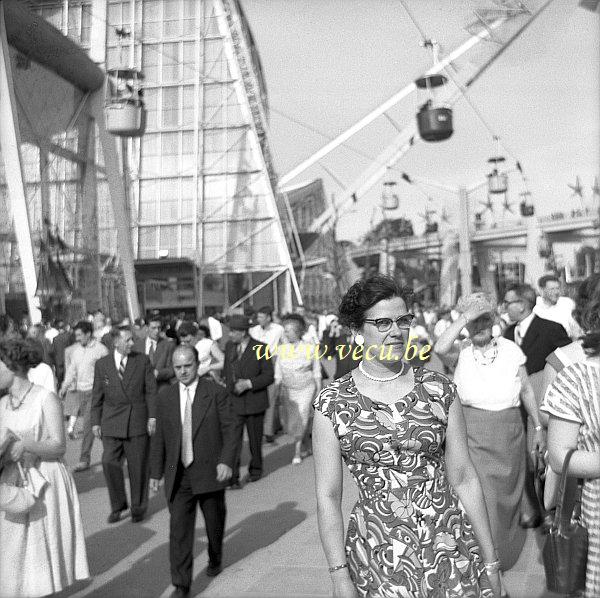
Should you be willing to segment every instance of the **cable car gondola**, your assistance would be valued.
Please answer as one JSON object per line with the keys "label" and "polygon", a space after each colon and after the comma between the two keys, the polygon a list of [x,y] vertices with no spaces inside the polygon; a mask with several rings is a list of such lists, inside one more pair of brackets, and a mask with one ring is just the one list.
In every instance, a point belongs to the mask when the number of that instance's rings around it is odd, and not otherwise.
{"label": "cable car gondola", "polygon": [[144,75],[139,71],[132,68],[117,68],[109,70],[105,90],[105,118],[107,130],[112,134],[124,137],[137,137],[143,135],[146,125],[146,110],[142,99],[143,91],[140,86]]}
{"label": "cable car gondola", "polygon": [[420,136],[423,140],[431,142],[441,141],[449,138],[453,133],[453,114],[450,106],[437,101],[435,89],[446,84],[447,79],[444,75],[438,74],[426,75],[417,79],[415,83],[418,90],[424,90],[427,96],[427,100],[421,105],[417,114],[417,123]]}
{"label": "cable car gondola", "polygon": [[396,192],[396,181],[388,180],[383,182],[382,201],[381,206],[383,210],[390,211],[396,210],[399,206],[399,198]]}
{"label": "cable car gondola", "polygon": [[490,194],[505,194],[508,189],[508,175],[504,172],[499,172],[498,165],[505,161],[505,157],[497,156],[488,159],[488,162],[494,165],[492,172],[487,175],[488,181],[488,190]]}

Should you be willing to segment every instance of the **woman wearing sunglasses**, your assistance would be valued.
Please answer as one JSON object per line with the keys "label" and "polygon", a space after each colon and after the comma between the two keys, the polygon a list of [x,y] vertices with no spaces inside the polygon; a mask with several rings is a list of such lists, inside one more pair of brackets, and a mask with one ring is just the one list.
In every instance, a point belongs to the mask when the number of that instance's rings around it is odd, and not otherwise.
{"label": "woman wearing sunglasses", "polygon": [[[319,529],[336,597],[397,596],[440,596],[489,597],[501,595],[499,564],[493,544],[482,490],[468,452],[464,420],[454,384],[442,374],[408,364],[405,357],[413,315],[407,309],[412,297],[390,277],[376,276],[354,284],[343,298],[339,308],[341,322],[349,326],[355,335],[355,342],[363,346],[363,358],[357,368],[323,389],[315,401],[313,437]],[[358,485],[359,498],[350,516],[345,543],[341,505],[343,472],[342,457]]]}

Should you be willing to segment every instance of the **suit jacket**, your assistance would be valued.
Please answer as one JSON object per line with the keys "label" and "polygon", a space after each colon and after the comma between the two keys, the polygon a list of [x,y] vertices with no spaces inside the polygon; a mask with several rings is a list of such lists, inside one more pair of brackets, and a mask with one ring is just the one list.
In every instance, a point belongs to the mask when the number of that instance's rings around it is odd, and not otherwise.
{"label": "suit jacket", "polygon": [[66,369],[65,360],[65,351],[67,347],[75,343],[74,334],[71,332],[61,331],[52,341],[56,374],[60,384],[63,381]]}
{"label": "suit jacket", "polygon": [[[229,340],[225,346],[223,374],[233,407],[234,413],[242,415],[258,414],[264,412],[269,406],[267,387],[274,382],[274,370],[272,360],[264,358],[258,359],[257,350],[264,356],[266,345],[251,337],[244,352],[238,359],[237,350],[237,345]],[[252,389],[246,391],[240,395],[233,394],[235,382],[240,379],[249,379],[252,385]]]}
{"label": "suit jacket", "polygon": [[[152,365],[158,372],[156,379],[159,387],[159,389],[163,386],[171,383],[174,379],[174,371],[172,362],[172,358],[175,347],[175,343],[171,341],[162,338],[157,341],[157,345]],[[134,351],[145,355],[146,338],[138,338],[134,344]]]}
{"label": "suit jacket", "polygon": [[[224,488],[228,482],[217,482],[216,477],[216,464],[223,463],[233,468],[236,451],[235,425],[228,396],[226,390],[207,377],[201,377],[198,382],[192,408],[192,431],[194,460],[189,467],[192,481],[192,491],[197,494],[212,492]],[[156,434],[151,438],[150,471],[151,478],[158,479],[165,478],[165,494],[168,502],[172,501],[177,488],[176,476],[181,460],[181,441],[182,431],[179,384],[174,384],[161,390],[158,397]]]}
{"label": "suit jacket", "polygon": [[[546,357],[555,350],[560,347],[570,344],[571,340],[567,334],[563,326],[555,322],[534,316],[522,341],[520,346],[527,358],[526,367],[528,374],[532,374],[544,370]],[[504,337],[514,342],[515,340],[515,330],[516,324],[512,324],[504,331]]]}
{"label": "suit jacket", "polygon": [[133,352],[129,354],[123,380],[120,379],[114,360],[114,351],[98,360],[95,365],[91,415],[91,425],[101,425],[102,435],[120,438],[126,438],[147,433],[147,419],[156,417],[157,386],[152,367],[147,356]]}

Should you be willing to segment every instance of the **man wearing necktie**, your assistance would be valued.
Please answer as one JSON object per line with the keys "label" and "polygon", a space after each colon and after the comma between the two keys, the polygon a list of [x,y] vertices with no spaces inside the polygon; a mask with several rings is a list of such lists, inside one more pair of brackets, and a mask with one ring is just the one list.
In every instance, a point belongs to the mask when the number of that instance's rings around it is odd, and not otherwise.
{"label": "man wearing necktie", "polygon": [[164,474],[165,492],[170,514],[170,558],[172,583],[176,587],[171,596],[187,596],[191,587],[196,508],[198,504],[204,517],[208,543],[208,576],[217,576],[222,568],[222,546],[226,512],[225,499],[225,487],[231,475],[236,451],[235,426],[227,392],[208,376],[198,377],[198,353],[192,345],[180,345],[173,353],[173,366],[178,383],[160,390],[158,402],[156,435],[152,438],[150,466],[151,473],[150,488],[155,493],[158,489],[160,481]]}
{"label": "man wearing necktie", "polygon": [[[543,398],[543,373],[546,358],[555,350],[570,343],[571,341],[564,327],[557,323],[537,316],[533,311],[537,299],[535,290],[529,285],[524,284],[511,287],[505,292],[504,305],[512,324],[504,331],[504,337],[518,344],[527,358],[525,366],[539,407]],[[533,483],[532,460],[528,459],[529,468],[526,475],[525,488],[521,509],[521,526],[528,528],[540,526],[541,520]],[[544,433],[541,425],[534,428],[522,406],[522,413],[528,437],[528,447],[533,447],[533,437]]]}
{"label": "man wearing necktie", "polygon": [[143,521],[148,501],[148,469],[149,437],[153,435],[156,425],[156,402],[157,386],[151,363],[146,355],[131,351],[134,344],[132,330],[128,326],[111,329],[110,336],[114,350],[95,363],[91,416],[92,429],[95,436],[102,439],[103,447],[102,463],[111,505],[108,523],[114,523],[120,520],[122,512],[127,509],[127,500],[122,463],[124,457],[127,461],[131,495],[131,518],[133,522]]}
{"label": "man wearing necktie", "polygon": [[159,390],[164,386],[169,385],[174,379],[174,373],[172,363],[172,357],[175,347],[175,343],[160,336],[163,329],[163,322],[161,316],[152,316],[148,323],[148,333],[146,338],[138,338],[134,344],[134,351],[147,355],[152,365]]}

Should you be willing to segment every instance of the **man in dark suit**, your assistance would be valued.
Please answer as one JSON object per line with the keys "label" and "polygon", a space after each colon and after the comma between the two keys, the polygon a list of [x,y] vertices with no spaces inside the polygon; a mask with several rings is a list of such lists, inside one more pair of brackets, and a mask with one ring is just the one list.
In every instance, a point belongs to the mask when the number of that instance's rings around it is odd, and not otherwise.
{"label": "man in dark suit", "polygon": [[165,492],[170,514],[170,558],[172,582],[175,587],[172,596],[187,596],[192,582],[192,574],[196,503],[200,505],[204,517],[208,541],[209,564],[206,573],[210,576],[219,575],[222,565],[222,546],[226,512],[224,487],[231,476],[236,447],[235,424],[226,390],[218,385],[209,377],[198,377],[198,353],[192,345],[180,345],[173,354],[174,369],[178,383],[162,389],[158,400],[156,433],[151,442],[151,473],[150,488],[154,493],[158,490],[160,478],[165,477]]}
{"label": "man in dark suit", "polygon": [[[541,318],[533,313],[537,298],[535,291],[531,286],[523,284],[510,287],[504,297],[505,308],[512,324],[508,326],[504,333],[504,337],[519,345],[526,357],[526,369],[535,394],[537,403],[539,407],[543,398],[543,371],[547,356],[558,348],[569,344],[571,340],[563,326],[555,322]],[[532,472],[528,471],[526,476],[525,491],[523,496],[521,525],[526,528],[539,526],[541,519],[535,495]],[[536,435],[544,434],[542,426],[538,426],[533,430],[523,407],[522,412],[528,435],[528,447],[532,445],[531,439]]]}
{"label": "man in dark suit", "polygon": [[149,436],[153,436],[156,426],[156,414],[157,386],[152,367],[147,356],[131,351],[134,343],[131,329],[127,327],[113,328],[110,333],[114,350],[96,362],[95,366],[91,417],[93,434],[103,442],[102,464],[112,508],[107,523],[114,523],[120,520],[121,514],[127,507],[122,461],[124,455],[127,460],[131,494],[131,517],[134,522],[142,521],[147,507],[148,495],[148,468]]}
{"label": "man in dark suit", "polygon": [[147,331],[148,333],[146,338],[137,338],[134,342],[134,352],[145,354],[149,359],[152,366],[159,390],[163,387],[170,384],[174,378],[174,374],[172,362],[172,356],[175,348],[175,344],[169,340],[160,337],[163,329],[163,323],[160,316],[152,316],[148,322]]}
{"label": "man in dark suit", "polygon": [[262,441],[264,414],[269,405],[267,387],[274,382],[274,371],[272,361],[264,357],[267,346],[248,335],[250,321],[246,316],[232,315],[228,322],[230,338],[225,347],[223,372],[236,420],[236,436],[237,440],[236,457],[232,478],[231,487],[237,489],[241,488],[239,477],[240,457],[242,449],[244,425],[248,434],[251,457],[249,468],[249,482],[257,481],[262,475]]}

